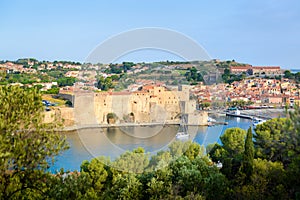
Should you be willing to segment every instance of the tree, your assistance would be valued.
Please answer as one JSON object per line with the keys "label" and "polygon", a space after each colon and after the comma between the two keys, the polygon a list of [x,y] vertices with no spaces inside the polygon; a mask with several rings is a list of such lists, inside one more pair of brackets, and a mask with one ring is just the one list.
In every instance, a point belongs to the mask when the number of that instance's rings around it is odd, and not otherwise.
{"label": "tree", "polygon": [[257,126],[256,125],[255,132],[256,134],[254,135],[255,141],[256,157],[273,161],[279,161],[285,163],[289,163],[288,149],[288,145],[287,137],[290,137],[287,132],[294,132],[294,128],[291,126],[291,122],[287,119],[281,118],[275,118]]}
{"label": "tree", "polygon": [[240,186],[235,186],[234,193],[234,199],[290,199],[287,197],[287,193],[284,187],[285,171],[284,171],[282,163],[278,162],[273,162],[265,160],[259,159],[254,159],[253,164],[253,172],[251,176],[251,182],[248,182],[248,184]]}
{"label": "tree", "polygon": [[113,185],[110,192],[110,199],[122,199],[126,200],[137,199],[143,199],[142,197],[143,193],[142,191],[143,189],[142,184],[139,180],[135,174],[129,173],[130,174],[126,174],[122,175],[120,174],[116,176],[114,182],[113,180]]}
{"label": "tree", "polygon": [[244,151],[245,139],[246,135],[246,131],[240,128],[227,128],[225,132],[220,138],[223,145],[222,147],[224,148],[227,153],[229,157],[233,158],[237,158],[241,159],[242,158],[242,154]]}
{"label": "tree", "polygon": [[284,78],[294,78],[294,74],[293,73],[292,74],[290,70],[286,70],[285,72],[284,70]]}
{"label": "tree", "polygon": [[115,122],[117,119],[117,115],[114,113],[108,113],[107,116],[107,123],[111,124],[109,123],[115,123]]}
{"label": "tree", "polygon": [[92,162],[85,161],[82,163],[81,168],[81,173],[84,175],[86,175],[86,179],[88,180],[88,185],[89,183],[90,187],[93,187],[96,192],[97,190],[98,195],[101,194],[104,189],[104,185],[108,176],[108,173],[105,168],[105,160],[101,158],[95,158],[90,161]]}
{"label": "tree", "polygon": [[98,82],[97,87],[102,90],[105,91],[109,90],[109,89],[113,88],[112,78],[110,77],[105,78],[102,76],[98,78]]}
{"label": "tree", "polygon": [[300,72],[298,72],[295,74],[295,78],[298,83],[299,83],[300,79]]}
{"label": "tree", "polygon": [[128,151],[123,154],[111,164],[117,171],[123,172],[140,173],[141,173],[145,170],[149,163],[149,154],[145,153],[145,150],[141,147],[138,148],[133,150],[132,152]]}
{"label": "tree", "polygon": [[19,87],[11,86],[0,87],[0,152],[0,199],[17,199],[23,195],[31,195],[36,198],[40,198],[46,195],[47,190],[46,183],[49,178],[49,174],[45,171],[54,160],[54,156],[58,155],[63,150],[67,148],[65,138],[62,138],[60,134],[54,131],[54,128],[58,128],[57,121],[55,123],[45,124],[43,121],[43,107],[41,95],[36,88],[26,90]]}
{"label": "tree", "polygon": [[204,102],[200,104],[200,108],[203,110],[208,108],[212,105],[211,104],[210,102]]}
{"label": "tree", "polygon": [[243,107],[247,104],[250,104],[248,105],[252,104],[251,101],[244,102],[246,101],[243,100],[235,100],[237,101],[233,101],[227,102],[227,105],[231,107]]}
{"label": "tree", "polygon": [[253,142],[252,131],[251,127],[250,127],[247,132],[247,134],[245,142],[245,149],[243,155],[243,159],[241,171],[246,175],[246,182],[249,182],[253,171],[253,167],[254,151],[254,146]]}
{"label": "tree", "polygon": [[220,170],[229,178],[234,178],[237,173],[239,170],[243,158],[243,154],[245,146],[245,143],[246,131],[240,128],[228,128],[225,132],[220,138],[222,143],[222,145],[217,144],[214,146],[209,154],[213,161],[216,162],[220,161],[223,165],[222,169]]}
{"label": "tree", "polygon": [[147,171],[148,170],[155,170],[163,168],[167,166],[171,162],[172,158],[171,153],[168,151],[160,151],[155,155],[151,156],[151,157]]}
{"label": "tree", "polygon": [[184,155],[188,157],[190,160],[194,160],[197,156],[201,156],[203,155],[203,151],[204,151],[199,144],[193,143],[190,141],[187,142],[188,147],[186,151],[185,150]]}
{"label": "tree", "polygon": [[69,107],[72,107],[72,102],[70,100],[66,100],[65,105]]}
{"label": "tree", "polygon": [[57,82],[60,87],[65,86],[71,86],[75,83],[76,79],[77,78],[71,77],[62,77],[64,78],[59,78],[58,77]]}
{"label": "tree", "polygon": [[187,80],[188,81],[193,83],[191,84],[197,84],[197,82],[202,81],[203,81],[203,78],[200,72],[194,67],[191,68],[190,67],[186,73],[185,72],[185,76]]}

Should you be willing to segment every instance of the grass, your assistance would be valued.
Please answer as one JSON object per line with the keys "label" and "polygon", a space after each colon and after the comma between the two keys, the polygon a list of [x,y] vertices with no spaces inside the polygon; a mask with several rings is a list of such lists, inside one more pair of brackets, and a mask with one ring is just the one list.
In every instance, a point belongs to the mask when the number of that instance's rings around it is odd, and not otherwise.
{"label": "grass", "polygon": [[59,107],[65,106],[65,100],[57,99],[53,98],[51,94],[43,94],[42,97],[43,100],[46,100],[52,102],[50,103],[55,103],[59,106],[61,106]]}

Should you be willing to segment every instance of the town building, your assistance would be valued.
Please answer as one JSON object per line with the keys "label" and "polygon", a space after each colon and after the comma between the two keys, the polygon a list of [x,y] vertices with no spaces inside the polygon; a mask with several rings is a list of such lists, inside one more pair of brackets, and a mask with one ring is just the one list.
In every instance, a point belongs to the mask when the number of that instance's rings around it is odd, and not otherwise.
{"label": "town building", "polygon": [[279,75],[283,74],[283,72],[279,66],[258,66],[246,65],[244,66],[231,66],[230,69],[230,73],[235,74],[240,74],[245,73],[249,75]]}

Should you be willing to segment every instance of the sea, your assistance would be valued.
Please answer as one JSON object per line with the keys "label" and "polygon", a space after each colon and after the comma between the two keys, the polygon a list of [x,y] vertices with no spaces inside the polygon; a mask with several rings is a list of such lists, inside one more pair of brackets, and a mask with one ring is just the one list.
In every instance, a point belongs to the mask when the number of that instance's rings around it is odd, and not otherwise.
{"label": "sea", "polygon": [[293,72],[294,74],[300,72],[300,69],[292,69],[290,70],[292,74]]}
{"label": "sea", "polygon": [[[81,163],[85,160],[90,160],[93,158],[102,156],[109,157],[112,161],[127,151],[130,151],[139,147],[143,147],[147,153],[153,155],[162,150],[167,150],[169,145],[176,140],[176,134],[178,131],[179,126],[173,125],[153,125],[151,126],[119,127],[103,128],[92,128],[62,133],[64,135],[65,135],[70,147],[69,149],[63,152],[55,158],[55,163],[48,169],[54,174],[62,168],[67,171],[71,171],[80,170]],[[214,143],[220,143],[220,136],[224,134],[225,130],[232,127],[238,127],[246,130],[252,125],[252,121],[250,119],[246,119],[233,117],[226,116],[215,118],[218,122],[226,122],[226,125],[218,125],[209,127],[207,126],[188,126],[188,131],[190,135],[190,140],[204,146]]]}

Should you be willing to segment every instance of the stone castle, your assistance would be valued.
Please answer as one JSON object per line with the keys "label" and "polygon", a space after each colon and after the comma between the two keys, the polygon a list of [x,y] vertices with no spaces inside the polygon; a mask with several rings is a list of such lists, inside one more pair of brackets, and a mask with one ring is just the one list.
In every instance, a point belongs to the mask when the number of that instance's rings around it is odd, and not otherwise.
{"label": "stone castle", "polygon": [[[74,101],[73,116],[74,124],[77,125],[100,124],[107,124],[112,123],[116,124],[133,123],[179,123],[182,115],[187,116],[187,123],[191,125],[207,125],[207,112],[196,110],[196,100],[190,100],[190,94],[189,92],[190,86],[180,86],[176,89],[169,89],[163,86],[149,85],[141,87],[138,91],[132,92],[106,92],[84,93],[78,93],[74,95],[73,100]],[[68,111],[66,120],[70,123],[70,111]],[[114,115],[114,120],[109,120],[109,115]],[[65,112],[61,112],[63,119]]]}

